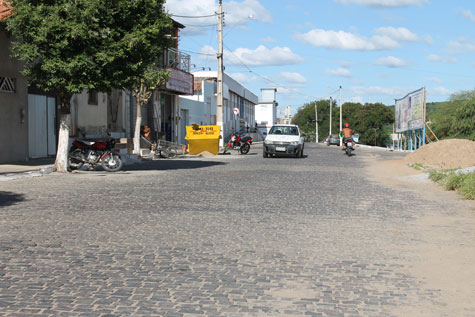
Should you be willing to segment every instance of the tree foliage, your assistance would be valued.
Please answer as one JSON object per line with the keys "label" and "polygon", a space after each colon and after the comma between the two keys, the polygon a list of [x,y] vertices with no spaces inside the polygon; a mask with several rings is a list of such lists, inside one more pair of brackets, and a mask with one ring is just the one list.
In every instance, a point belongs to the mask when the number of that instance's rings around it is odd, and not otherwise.
{"label": "tree foliage", "polygon": [[148,77],[149,71],[161,55],[162,50],[171,46],[172,21],[168,15],[164,13],[164,0],[32,0],[8,0],[13,10],[7,21],[7,28],[13,35],[13,55],[24,62],[23,74],[27,77],[30,83],[45,91],[52,92],[58,96],[61,106],[60,127],[56,168],[65,173],[67,165],[67,143],[69,132],[70,101],[73,94],[88,90],[108,92],[114,89],[137,89]]}
{"label": "tree foliage", "polygon": [[465,138],[475,141],[475,90],[465,91],[453,94],[447,102],[437,103],[432,103],[427,105],[428,120],[431,122],[431,127],[435,134],[439,139],[450,138]]}
{"label": "tree foliage", "polygon": [[25,62],[24,74],[31,83],[46,91],[54,92],[64,99],[62,104],[65,108],[72,94],[81,92],[85,89],[106,92],[112,89],[131,88],[137,83],[151,64],[155,63],[162,49],[170,45],[170,41],[166,36],[172,28],[171,20],[163,11],[163,0],[71,0],[49,1],[27,0],[10,0],[13,11],[7,22],[8,28],[14,36],[13,47],[14,56]]}
{"label": "tree foliage", "polygon": [[[360,143],[385,146],[389,138],[391,131],[386,128],[394,122],[394,110],[380,103],[369,104],[353,103],[344,103],[342,107],[342,118],[343,122],[348,122],[353,130],[360,135]],[[299,125],[305,133],[309,136],[308,141],[315,141],[315,104],[318,108],[319,137],[320,141],[329,133],[330,120],[329,109],[329,100],[321,100],[306,104],[298,110],[297,114],[293,117],[293,122]],[[334,105],[332,111],[332,133],[339,133],[339,108]]]}

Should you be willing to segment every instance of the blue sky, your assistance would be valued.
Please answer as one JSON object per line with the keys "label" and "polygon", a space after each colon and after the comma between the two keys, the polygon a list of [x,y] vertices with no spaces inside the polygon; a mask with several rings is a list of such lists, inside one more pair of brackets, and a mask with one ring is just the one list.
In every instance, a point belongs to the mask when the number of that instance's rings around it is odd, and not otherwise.
{"label": "blue sky", "polygon": [[[294,112],[305,103],[323,98],[339,98],[338,87],[342,86],[342,101],[371,102],[381,102],[392,106],[395,99],[421,87],[427,87],[427,101],[446,101],[451,93],[475,88],[475,1],[471,0],[235,0],[223,0],[223,9],[225,13],[224,40],[224,63],[226,72],[260,97],[260,88],[276,87],[280,109],[290,104]],[[217,70],[217,18],[213,16],[200,18],[195,17],[213,15],[217,10],[217,0],[167,0],[166,8],[176,20],[187,26],[181,33],[179,48],[190,54],[196,70],[206,69]]]}

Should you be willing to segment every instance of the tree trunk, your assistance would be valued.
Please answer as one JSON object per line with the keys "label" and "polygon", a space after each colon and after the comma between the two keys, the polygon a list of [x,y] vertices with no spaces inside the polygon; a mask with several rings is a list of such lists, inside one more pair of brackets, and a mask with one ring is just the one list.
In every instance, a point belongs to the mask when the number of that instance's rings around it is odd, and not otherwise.
{"label": "tree trunk", "polygon": [[57,171],[63,173],[67,172],[68,168],[68,152],[70,124],[71,115],[70,112],[70,103],[71,95],[66,97],[60,98],[61,106],[58,142],[58,146],[55,164]]}
{"label": "tree trunk", "polygon": [[141,99],[141,94],[137,92],[136,97],[136,104],[137,110],[136,123],[134,133],[134,137],[133,141],[134,147],[133,153],[137,155],[141,154],[140,153],[140,134],[142,117],[141,110],[142,110]]}

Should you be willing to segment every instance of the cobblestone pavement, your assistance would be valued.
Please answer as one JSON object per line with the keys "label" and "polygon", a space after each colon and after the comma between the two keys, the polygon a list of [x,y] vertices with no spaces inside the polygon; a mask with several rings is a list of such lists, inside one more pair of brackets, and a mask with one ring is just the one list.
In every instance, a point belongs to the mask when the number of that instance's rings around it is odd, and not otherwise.
{"label": "cobblestone pavement", "polygon": [[[66,175],[55,173],[39,178],[21,179],[0,183],[0,316],[345,316],[402,316],[401,307],[413,307],[422,315],[441,315],[433,304],[440,300],[440,290],[428,287],[421,278],[411,273],[410,267],[414,254],[408,251],[421,238],[411,224],[427,210],[456,212],[450,204],[419,199],[413,191],[394,191],[371,180],[364,174],[365,156],[389,158],[400,154],[362,150],[348,158],[337,148],[307,144],[305,158],[262,158],[260,146],[254,145],[249,155],[238,155],[154,161],[126,167],[124,171],[116,173],[82,171]],[[474,316],[473,305],[462,303],[456,315]]]}

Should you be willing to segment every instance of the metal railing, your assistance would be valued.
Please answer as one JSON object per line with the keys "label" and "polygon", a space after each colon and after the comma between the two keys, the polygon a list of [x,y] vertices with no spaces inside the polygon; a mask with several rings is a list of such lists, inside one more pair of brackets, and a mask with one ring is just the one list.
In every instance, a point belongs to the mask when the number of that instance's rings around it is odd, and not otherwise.
{"label": "metal railing", "polygon": [[190,72],[190,59],[191,59],[190,55],[173,48],[169,48],[163,52],[163,57],[162,62],[163,64],[159,66],[166,67],[170,67],[181,70],[188,73]]}

